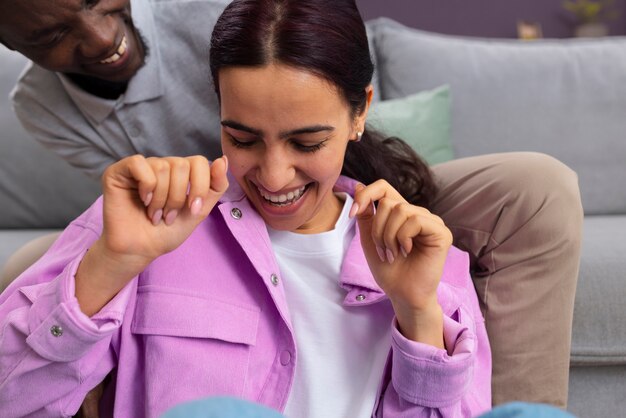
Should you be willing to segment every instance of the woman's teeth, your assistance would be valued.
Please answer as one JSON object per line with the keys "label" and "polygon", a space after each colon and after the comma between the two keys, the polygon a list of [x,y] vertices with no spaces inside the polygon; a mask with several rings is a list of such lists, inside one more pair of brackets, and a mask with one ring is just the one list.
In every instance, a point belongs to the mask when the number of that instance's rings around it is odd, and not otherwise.
{"label": "woman's teeth", "polygon": [[100,63],[104,64],[108,64],[113,63],[117,61],[123,56],[127,49],[127,41],[125,36],[124,36],[116,52],[111,56],[105,59],[100,61]]}
{"label": "woman's teeth", "polygon": [[303,186],[302,188],[286,194],[279,194],[275,195],[273,194],[269,194],[259,189],[260,193],[264,199],[273,204],[280,205],[286,205],[294,203],[302,196],[307,186]]}

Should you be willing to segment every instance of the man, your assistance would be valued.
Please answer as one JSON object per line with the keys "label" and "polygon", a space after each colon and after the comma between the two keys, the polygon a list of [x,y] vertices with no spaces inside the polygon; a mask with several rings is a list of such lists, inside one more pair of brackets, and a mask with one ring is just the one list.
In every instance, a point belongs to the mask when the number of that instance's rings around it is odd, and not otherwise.
{"label": "man", "polygon": [[[212,89],[208,66],[208,49],[212,27],[227,2],[206,0],[186,1],[133,0],[132,9],[129,0],[60,0],[53,3],[40,0],[0,1],[0,41],[25,55],[35,63],[23,75],[13,95],[14,108],[23,125],[43,144],[90,176],[98,177],[108,165],[122,157],[137,153],[148,155],[182,155],[203,154],[212,159],[220,155],[219,107]],[[572,311],[578,268],[582,214],[575,173],[551,158],[537,154],[512,153],[457,160],[432,167],[442,187],[432,210],[441,216],[455,235],[455,244],[470,254],[475,285],[482,303],[494,358],[493,393],[494,405],[515,399],[566,406]]]}

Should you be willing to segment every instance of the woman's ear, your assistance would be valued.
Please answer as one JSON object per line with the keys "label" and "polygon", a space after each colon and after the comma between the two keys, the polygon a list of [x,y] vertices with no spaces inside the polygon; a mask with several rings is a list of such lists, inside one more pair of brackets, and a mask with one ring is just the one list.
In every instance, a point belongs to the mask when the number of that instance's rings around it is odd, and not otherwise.
{"label": "woman's ear", "polygon": [[356,117],[355,124],[355,128],[357,132],[363,132],[365,129],[365,123],[370,106],[373,98],[374,90],[371,84],[365,88],[366,98],[365,104],[363,109],[361,113]]}

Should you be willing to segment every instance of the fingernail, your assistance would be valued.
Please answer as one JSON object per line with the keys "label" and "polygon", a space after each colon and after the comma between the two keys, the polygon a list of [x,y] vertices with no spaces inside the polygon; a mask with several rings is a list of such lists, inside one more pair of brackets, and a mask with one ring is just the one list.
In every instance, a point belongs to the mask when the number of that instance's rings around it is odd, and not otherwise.
{"label": "fingernail", "polygon": [[176,210],[170,210],[165,217],[165,224],[169,226],[170,225],[173,223],[176,218],[178,214],[178,211]]}
{"label": "fingernail", "polygon": [[385,254],[382,248],[378,246],[376,246],[376,250],[378,254],[378,255],[382,262],[386,262]]}
{"label": "fingernail", "polygon": [[352,206],[349,213],[349,218],[350,218],[354,217],[357,213],[359,209],[359,204],[355,202],[353,202]]}
{"label": "fingernail", "polygon": [[222,157],[225,163],[225,169],[227,172],[228,168],[228,157],[227,159],[226,155],[223,155]]}
{"label": "fingernail", "polygon": [[146,196],[146,197],[143,203],[146,207],[150,204],[153,197],[153,193],[151,192],[149,192]]}
{"label": "fingernail", "polygon": [[408,255],[405,249],[403,248],[405,247],[400,246],[400,251],[404,258],[407,258],[408,256]]}
{"label": "fingernail", "polygon": [[202,199],[199,197],[198,197],[193,200],[193,201],[190,208],[191,214],[194,215],[194,216],[199,214],[202,208]]}
{"label": "fingernail", "polygon": [[390,249],[386,249],[386,254],[388,262],[391,264],[394,262],[395,258],[391,250]]}
{"label": "fingernail", "polygon": [[153,214],[152,218],[152,222],[154,226],[156,226],[160,223],[162,218],[163,213],[164,212],[160,209]]}

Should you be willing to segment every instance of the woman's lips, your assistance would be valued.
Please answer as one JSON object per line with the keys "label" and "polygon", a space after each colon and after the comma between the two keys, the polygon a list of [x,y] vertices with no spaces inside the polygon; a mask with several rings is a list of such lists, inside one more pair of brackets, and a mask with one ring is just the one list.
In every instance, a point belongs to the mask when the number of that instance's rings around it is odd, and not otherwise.
{"label": "woman's lips", "polygon": [[257,187],[261,196],[265,200],[269,203],[278,206],[286,206],[292,204],[296,202],[301,198],[304,193],[306,189],[307,185],[305,185],[298,189],[281,194],[272,194],[268,193]]}
{"label": "woman's lips", "polygon": [[270,194],[266,191],[261,189],[253,184],[252,186],[257,190],[257,194],[260,206],[259,210],[271,216],[292,216],[301,208],[304,203],[313,183],[311,183],[294,190],[285,193],[275,194]]}

